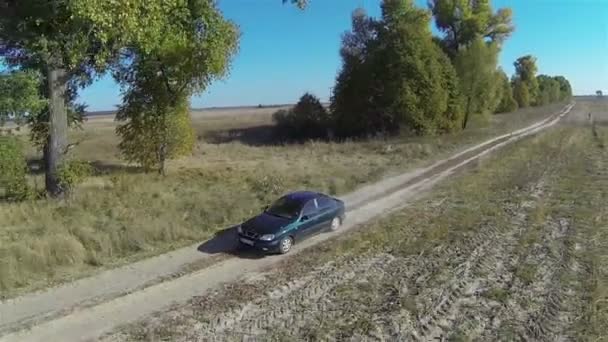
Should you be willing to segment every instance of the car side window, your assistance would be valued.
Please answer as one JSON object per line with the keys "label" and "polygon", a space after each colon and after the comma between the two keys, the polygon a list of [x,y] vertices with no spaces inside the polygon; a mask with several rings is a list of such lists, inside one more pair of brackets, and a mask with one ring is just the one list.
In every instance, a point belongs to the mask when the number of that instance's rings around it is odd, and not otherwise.
{"label": "car side window", "polygon": [[324,196],[322,196],[317,199],[318,203],[318,206],[320,210],[323,210],[331,207],[333,203],[331,202],[333,202],[331,198]]}
{"label": "car side window", "polygon": [[314,200],[309,200],[304,206],[302,211],[302,215],[310,216],[315,214],[317,210],[316,204]]}

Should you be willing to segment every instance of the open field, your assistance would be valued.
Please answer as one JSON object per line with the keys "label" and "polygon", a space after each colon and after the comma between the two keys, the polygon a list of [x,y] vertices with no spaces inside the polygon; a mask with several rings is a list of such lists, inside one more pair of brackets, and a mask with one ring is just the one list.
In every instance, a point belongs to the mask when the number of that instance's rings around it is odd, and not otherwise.
{"label": "open field", "polygon": [[478,123],[464,133],[435,137],[412,137],[340,143],[323,143],[315,142],[299,145],[277,145],[272,143],[270,132],[270,114],[206,118],[194,120],[199,139],[194,155],[171,163],[168,178],[141,174],[137,168],[123,163],[118,159],[113,122],[91,122],[86,124],[83,131],[74,133],[73,139],[81,142],[74,150],[74,157],[91,161],[98,173],[77,190],[72,200],[62,202],[44,201],[11,204],[3,203],[0,207],[0,221],[5,223],[0,231],[0,296],[6,297],[70,280],[135,260],[158,254],[208,238],[216,232],[253,214],[271,199],[286,191],[301,188],[315,189],[335,194],[342,194],[378,179],[423,165],[486,138],[524,126],[558,110],[560,104],[545,108],[527,109],[516,113],[497,115],[486,126]]}
{"label": "open field", "polygon": [[561,341],[605,341],[608,337],[608,207],[608,127],[599,124],[593,129],[586,116],[588,109],[599,118],[608,118],[608,104],[584,102],[574,114],[547,133],[520,141],[483,160],[463,175],[452,178],[421,199],[404,208],[364,226],[352,233],[323,243],[264,271],[195,298],[187,303],[106,336],[105,341],[308,340],[395,340],[510,341],[514,340]]}
{"label": "open field", "polygon": [[[126,322],[133,322],[176,303],[184,303],[208,289],[212,289],[226,282],[234,282],[276,264],[283,259],[279,256],[264,258],[235,250],[234,229],[228,229],[200,245],[188,246],[157,257],[147,259],[39,293],[30,294],[0,303],[0,315],[9,319],[0,325],[0,333],[34,325],[31,330],[25,330],[4,336],[3,341],[84,340],[94,339]],[[354,192],[340,197],[346,202],[348,220],[339,232],[343,233],[384,213],[404,206],[438,182],[449,177],[456,171],[475,163],[482,157],[501,147],[554,125],[565,115],[571,112],[571,104],[555,115],[522,129],[484,141],[425,167],[403,173],[360,188]],[[296,245],[288,257],[335,236],[335,233],[320,235]],[[216,252],[233,254],[214,263],[192,268],[188,263],[203,264]]]}

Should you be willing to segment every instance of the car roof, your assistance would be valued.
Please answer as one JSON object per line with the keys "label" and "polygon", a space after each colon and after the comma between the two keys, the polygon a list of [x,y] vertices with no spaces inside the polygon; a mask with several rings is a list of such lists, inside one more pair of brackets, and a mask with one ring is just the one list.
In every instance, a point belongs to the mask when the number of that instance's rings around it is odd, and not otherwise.
{"label": "car roof", "polygon": [[303,203],[307,202],[312,199],[317,198],[324,195],[317,192],[309,191],[295,191],[285,195],[285,197],[303,204]]}

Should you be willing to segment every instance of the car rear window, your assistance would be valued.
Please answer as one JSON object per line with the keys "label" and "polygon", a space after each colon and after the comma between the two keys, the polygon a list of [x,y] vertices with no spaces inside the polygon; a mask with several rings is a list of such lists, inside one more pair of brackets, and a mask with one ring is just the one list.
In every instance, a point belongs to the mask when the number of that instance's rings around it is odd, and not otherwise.
{"label": "car rear window", "polygon": [[333,206],[333,200],[330,198],[326,196],[321,196],[317,198],[317,202],[319,206],[319,209],[325,209]]}
{"label": "car rear window", "polygon": [[276,216],[290,219],[294,218],[298,216],[302,205],[299,201],[291,199],[288,197],[282,197],[273,203],[266,211],[269,214]]}

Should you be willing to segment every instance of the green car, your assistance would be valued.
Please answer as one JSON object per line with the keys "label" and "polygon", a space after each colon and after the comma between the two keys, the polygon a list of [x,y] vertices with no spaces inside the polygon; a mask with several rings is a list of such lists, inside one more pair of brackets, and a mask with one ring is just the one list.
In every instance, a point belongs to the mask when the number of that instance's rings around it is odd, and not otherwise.
{"label": "green car", "polygon": [[296,191],[283,196],[276,201],[260,214],[246,221],[237,228],[238,234],[238,240],[241,245],[248,246],[266,252],[278,252],[282,254],[289,252],[295,243],[325,230],[337,230],[343,223],[345,216],[345,206],[343,201],[325,194],[309,191]]}

